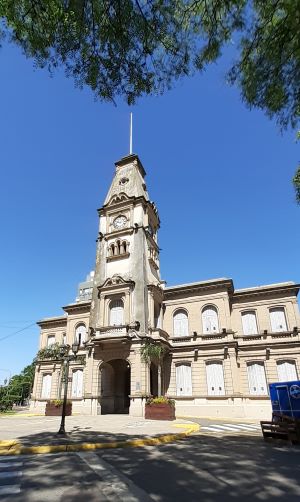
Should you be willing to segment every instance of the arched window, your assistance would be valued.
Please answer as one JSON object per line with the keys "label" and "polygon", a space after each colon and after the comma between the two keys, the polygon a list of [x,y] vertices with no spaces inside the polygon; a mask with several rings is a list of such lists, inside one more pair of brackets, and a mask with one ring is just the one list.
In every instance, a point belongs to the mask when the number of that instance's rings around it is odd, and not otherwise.
{"label": "arched window", "polygon": [[242,312],[242,321],[243,331],[244,335],[251,335],[256,334],[258,333],[256,317],[255,311],[246,311]]}
{"label": "arched window", "polygon": [[124,308],[123,301],[120,299],[116,299],[110,302],[110,319],[109,324],[112,326],[116,325],[116,326],[125,324],[124,323]]}
{"label": "arched window", "polygon": [[205,307],[202,311],[202,318],[203,332],[204,334],[209,333],[218,333],[219,331],[218,316],[217,311],[215,307],[211,305]]}
{"label": "arched window", "polygon": [[181,363],[176,365],[176,395],[179,396],[191,396],[192,394],[192,379],[191,364],[187,363]]}
{"label": "arched window", "polygon": [[225,395],[224,384],[223,365],[221,361],[216,361],[214,362],[207,362],[206,365],[207,387],[208,391],[208,395],[212,396],[213,395]]}
{"label": "arched window", "polygon": [[182,310],[178,310],[174,313],[173,320],[173,332],[174,336],[188,336],[188,318],[187,314],[184,310],[180,309]]}
{"label": "arched window", "polygon": [[248,375],[249,388],[250,394],[255,395],[267,395],[267,386],[265,373],[264,362],[256,362],[254,363],[248,363],[247,367]]}
{"label": "arched window", "polygon": [[86,341],[87,329],[84,323],[78,324],[75,330],[75,342],[78,343],[79,341],[79,335],[81,335],[80,339],[80,343],[81,345]]}
{"label": "arched window", "polygon": [[44,399],[49,399],[51,394],[51,387],[52,375],[50,374],[43,374],[42,381],[41,398]]}
{"label": "arched window", "polygon": [[287,326],[284,308],[282,307],[278,307],[270,309],[270,314],[271,328],[272,332],[276,332],[287,331]]}
{"label": "arched window", "polygon": [[297,377],[297,373],[295,361],[278,361],[277,364],[278,378],[280,382],[294,381],[298,379]]}
{"label": "arched window", "polygon": [[72,398],[81,398],[83,394],[83,371],[82,369],[78,369],[73,371],[72,380]]}

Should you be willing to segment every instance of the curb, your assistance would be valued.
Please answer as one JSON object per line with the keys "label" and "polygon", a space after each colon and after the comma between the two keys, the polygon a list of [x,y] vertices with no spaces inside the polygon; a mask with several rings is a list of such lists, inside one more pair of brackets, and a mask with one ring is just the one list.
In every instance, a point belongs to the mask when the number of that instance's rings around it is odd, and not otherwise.
{"label": "curb", "polygon": [[173,427],[187,428],[186,431],[173,434],[167,434],[156,437],[150,437],[143,439],[136,439],[125,441],[115,441],[107,443],[84,443],[76,444],[54,445],[30,446],[24,446],[16,440],[0,441],[0,456],[12,455],[35,454],[41,454],[65,452],[74,452],[90,450],[135,447],[153,446],[173,442],[184,438],[195,432],[198,432],[200,428],[198,424],[177,424]]}

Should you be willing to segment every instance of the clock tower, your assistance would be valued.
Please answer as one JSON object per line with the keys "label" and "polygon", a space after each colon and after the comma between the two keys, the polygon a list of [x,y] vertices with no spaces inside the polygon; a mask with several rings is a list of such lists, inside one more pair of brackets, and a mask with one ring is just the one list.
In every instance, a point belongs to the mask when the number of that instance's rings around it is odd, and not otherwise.
{"label": "clock tower", "polygon": [[[155,336],[160,331],[162,315],[163,283],[160,278],[159,261],[159,249],[157,239],[157,234],[160,224],[158,212],[154,203],[150,201],[145,182],[145,170],[137,155],[131,154],[115,163],[115,174],[103,206],[98,211],[100,220],[97,244],[95,272],[89,324],[90,332],[89,343],[91,356],[97,363],[100,370],[100,395],[98,401],[98,413],[124,412],[128,411],[135,415],[141,415],[143,411],[140,396],[150,393],[150,377],[146,363],[141,359],[140,349],[144,339]],[[128,370],[126,375],[126,368],[130,370],[130,382],[120,384],[122,379],[128,379]],[[124,385],[128,387],[128,398],[121,393]]]}

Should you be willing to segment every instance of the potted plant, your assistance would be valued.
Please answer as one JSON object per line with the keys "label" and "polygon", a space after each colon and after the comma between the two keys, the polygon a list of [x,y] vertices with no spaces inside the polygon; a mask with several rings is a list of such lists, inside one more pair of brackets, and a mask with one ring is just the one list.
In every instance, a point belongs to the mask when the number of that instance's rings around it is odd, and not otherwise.
{"label": "potted plant", "polygon": [[160,396],[158,397],[151,397],[147,399],[145,407],[145,418],[153,420],[175,420],[175,401],[165,396]]}
{"label": "potted plant", "polygon": [[[56,400],[48,401],[47,400],[45,411],[45,415],[48,416],[61,416],[62,414],[63,400],[59,399]],[[66,416],[71,416],[72,414],[72,403],[71,401],[67,401],[66,410]]]}

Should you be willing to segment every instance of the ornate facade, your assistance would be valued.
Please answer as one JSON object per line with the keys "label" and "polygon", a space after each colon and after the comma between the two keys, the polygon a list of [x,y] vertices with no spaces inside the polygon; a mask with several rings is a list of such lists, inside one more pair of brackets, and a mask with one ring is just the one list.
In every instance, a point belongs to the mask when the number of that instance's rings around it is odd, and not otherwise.
{"label": "ornate facade", "polygon": [[[299,286],[292,282],[235,290],[231,279],[224,278],[169,287],[160,278],[159,250],[157,238],[160,222],[157,210],[147,193],[144,169],[137,155],[129,155],[116,163],[116,172],[103,206],[98,210],[99,218],[95,271],[80,288],[75,303],[63,307],[65,314],[59,317],[43,319],[38,323],[41,329],[40,349],[55,342],[71,344],[81,336],[80,358],[70,365],[69,397],[73,402],[73,411],[84,414],[129,413],[135,416],[143,416],[146,395],[164,394],[176,399],[176,415],[259,418],[271,415],[267,383],[297,379],[300,374],[300,321],[297,297]],[[61,365],[45,359],[37,365],[31,407],[35,411],[43,412],[47,399],[58,399],[61,395]],[[145,362],[141,354],[141,348],[147,341],[164,347],[161,361]]]}

